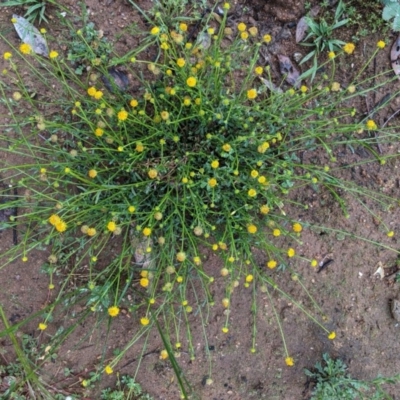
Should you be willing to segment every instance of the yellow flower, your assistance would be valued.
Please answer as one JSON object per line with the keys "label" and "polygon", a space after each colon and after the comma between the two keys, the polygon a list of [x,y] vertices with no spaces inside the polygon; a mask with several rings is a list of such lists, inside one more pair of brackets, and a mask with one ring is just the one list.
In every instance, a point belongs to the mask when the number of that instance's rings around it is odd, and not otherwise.
{"label": "yellow flower", "polygon": [[293,248],[289,248],[287,252],[288,257],[290,257],[290,258],[294,256],[295,254],[295,250]]}
{"label": "yellow flower", "polygon": [[148,288],[149,283],[149,279],[145,277],[144,277],[140,279],[140,284],[141,286],[146,288],[147,286]]}
{"label": "yellow flower", "polygon": [[155,179],[157,177],[158,173],[156,169],[151,169],[148,171],[148,175],[150,179]]}
{"label": "yellow flower", "polygon": [[130,213],[134,213],[136,211],[136,207],[134,206],[129,206],[128,209],[129,214]]}
{"label": "yellow flower", "polygon": [[377,127],[376,123],[372,120],[371,119],[367,121],[366,124],[367,129],[372,130],[376,130],[377,128]]}
{"label": "yellow flower", "polygon": [[224,298],[223,300],[222,298],[222,304],[224,308],[228,308],[230,303],[230,300],[228,298]]}
{"label": "yellow flower", "polygon": [[89,96],[93,97],[96,93],[97,91],[95,87],[89,87],[87,90],[87,94],[88,92]]}
{"label": "yellow flower", "polygon": [[249,36],[248,32],[241,32],[240,36],[242,40],[247,40]]}
{"label": "yellow flower", "polygon": [[383,49],[386,45],[384,41],[381,40],[377,42],[377,46],[379,49]]}
{"label": "yellow flower", "polygon": [[278,229],[274,229],[273,232],[273,236],[278,237],[281,235],[281,231]]}
{"label": "yellow flower", "polygon": [[87,387],[88,386],[90,382],[87,380],[83,380],[81,383],[81,384],[83,387]]}
{"label": "yellow flower", "polygon": [[312,267],[316,267],[318,265],[318,261],[315,259],[311,260],[311,263],[310,263]]}
{"label": "yellow flower", "polygon": [[128,112],[123,109],[122,110],[118,112],[117,116],[118,120],[123,121],[127,119],[128,117]]}
{"label": "yellow flower", "polygon": [[109,365],[107,365],[104,370],[105,373],[109,375],[113,373],[113,370],[111,366]]}
{"label": "yellow flower", "polygon": [[145,227],[142,231],[143,235],[147,237],[151,235],[152,231],[152,229],[148,227]]}
{"label": "yellow flower", "polygon": [[294,223],[292,227],[293,231],[297,233],[301,232],[302,230],[303,229],[301,224],[299,223]]}
{"label": "yellow flower", "polygon": [[260,176],[258,179],[258,181],[259,183],[264,185],[268,184],[267,180],[265,176]]}
{"label": "yellow flower", "polygon": [[28,261],[28,257],[24,256],[23,255],[22,260],[23,262],[27,262]]}
{"label": "yellow flower", "polygon": [[257,93],[256,89],[251,89],[247,91],[247,98],[251,100],[255,99],[257,97]]}
{"label": "yellow flower", "polygon": [[108,312],[109,316],[114,317],[115,317],[119,314],[120,310],[117,306],[113,306],[108,308]]}
{"label": "yellow flower", "polygon": [[180,23],[179,25],[179,29],[184,32],[186,32],[188,28],[187,24],[185,23]]}
{"label": "yellow flower", "polygon": [[271,35],[267,34],[266,33],[263,37],[263,41],[268,44],[269,43],[273,40],[272,39]]}
{"label": "yellow flower", "polygon": [[223,145],[222,148],[225,152],[229,152],[231,149],[231,148],[230,144],[227,143]]}
{"label": "yellow flower", "polygon": [[88,176],[91,178],[95,178],[97,175],[98,174],[96,170],[92,169],[88,171]]}
{"label": "yellow flower", "polygon": [[228,333],[229,332],[229,328],[227,327],[223,327],[222,330],[223,333]]}
{"label": "yellow flower", "polygon": [[257,193],[255,189],[249,189],[248,192],[248,196],[250,197],[254,197],[258,194]]}
{"label": "yellow flower", "polygon": [[167,349],[166,351],[165,349],[161,351],[160,354],[160,359],[164,360],[168,358],[168,354]]}
{"label": "yellow flower", "polygon": [[223,5],[223,7],[225,10],[229,10],[230,8],[230,4],[227,2],[226,1]]}
{"label": "yellow flower", "polygon": [[208,185],[212,188],[216,186],[217,184],[217,180],[214,178],[212,178],[208,180]]}
{"label": "yellow flower", "polygon": [[303,85],[300,87],[300,91],[303,93],[306,93],[308,90],[307,86]]}
{"label": "yellow flower", "polygon": [[186,253],[184,252],[178,252],[176,255],[176,257],[177,261],[182,262],[186,260]]}
{"label": "yellow flower", "polygon": [[67,225],[63,220],[59,220],[61,221],[55,225],[56,230],[59,232],[63,232],[67,229]]}
{"label": "yellow flower", "polygon": [[160,28],[156,26],[152,28],[150,32],[152,35],[156,35],[160,32]]}
{"label": "yellow flower", "polygon": [[389,231],[387,234],[388,237],[393,237],[394,235],[394,231]]}
{"label": "yellow flower", "polygon": [[30,45],[26,43],[22,43],[19,48],[21,52],[21,53],[26,54],[30,54],[32,51],[32,49]]}
{"label": "yellow flower", "polygon": [[10,59],[12,57],[12,53],[10,52],[6,52],[3,54],[3,58],[6,60]]}
{"label": "yellow flower", "polygon": [[186,81],[187,85],[190,87],[195,87],[197,83],[197,79],[194,77],[189,77]]}
{"label": "yellow flower", "polygon": [[347,89],[348,92],[352,94],[353,93],[356,91],[356,86],[354,85],[350,85]]}
{"label": "yellow flower", "polygon": [[215,169],[217,169],[219,166],[219,161],[217,160],[213,160],[211,163],[211,167]]}
{"label": "yellow flower", "polygon": [[237,27],[240,32],[244,32],[245,31],[247,27],[246,28],[246,23],[245,25],[242,21],[241,23],[239,23]]}
{"label": "yellow flower", "polygon": [[259,175],[258,171],[254,170],[252,170],[250,174],[251,176],[251,177],[255,178]]}
{"label": "yellow flower", "polygon": [[104,134],[104,130],[100,128],[96,128],[95,133],[96,136],[99,137],[100,137]]}
{"label": "yellow flower", "polygon": [[41,28],[40,31],[40,33],[45,34],[47,33],[47,30],[45,28]]}
{"label": "yellow flower", "polygon": [[254,276],[250,274],[248,275],[247,275],[245,279],[246,283],[251,283],[253,281],[254,277]]}
{"label": "yellow flower", "polygon": [[349,54],[349,55],[353,53],[355,49],[355,45],[354,44],[349,42],[344,45],[343,50],[345,53]]}
{"label": "yellow flower", "polygon": [[186,63],[184,59],[182,58],[178,58],[176,62],[178,66],[182,68]]}
{"label": "yellow flower", "polygon": [[286,357],[285,360],[286,365],[291,367],[292,366],[294,365],[294,359],[291,357]]}
{"label": "yellow flower", "polygon": [[329,333],[328,338],[331,340],[335,339],[336,335],[337,334],[333,331]]}
{"label": "yellow flower", "polygon": [[248,225],[247,229],[250,234],[255,234],[257,231],[257,227],[253,224],[249,224],[251,225]]}
{"label": "yellow flower", "polygon": [[139,141],[136,145],[135,150],[138,152],[142,152],[144,151],[144,147],[142,143],[140,142]]}
{"label": "yellow flower", "polygon": [[273,269],[277,266],[277,262],[274,260],[269,260],[267,263],[267,267],[271,269]]}
{"label": "yellow flower", "polygon": [[93,97],[98,100],[102,98],[103,96],[103,92],[99,90],[98,92],[97,90]]}
{"label": "yellow flower", "polygon": [[109,221],[107,225],[107,229],[111,232],[114,232],[117,228],[117,226],[115,222],[113,221]]}
{"label": "yellow flower", "polygon": [[185,95],[184,100],[183,102],[184,106],[189,106],[191,104],[191,100],[190,97],[186,96]]}
{"label": "yellow flower", "polygon": [[328,54],[328,58],[330,59],[334,59],[335,57],[336,56],[334,51],[330,51]]}
{"label": "yellow flower", "polygon": [[169,47],[168,43],[164,42],[162,44],[161,42],[160,48],[164,50],[168,50],[170,46]]}
{"label": "yellow flower", "polygon": [[47,328],[47,324],[45,323],[39,323],[38,328],[39,330],[43,331]]}
{"label": "yellow flower", "polygon": [[260,212],[265,215],[269,213],[270,209],[267,205],[262,205],[260,208]]}
{"label": "yellow flower", "polygon": [[140,321],[140,322],[143,326],[147,326],[149,323],[150,322],[148,318],[146,317],[142,317]]}
{"label": "yellow flower", "polygon": [[132,99],[130,102],[130,106],[133,108],[137,107],[138,105],[138,101],[136,99]]}
{"label": "yellow flower", "polygon": [[95,236],[97,232],[95,228],[88,228],[86,234],[87,232],[87,235],[91,237]]}
{"label": "yellow flower", "polygon": [[54,59],[58,57],[58,55],[59,55],[57,51],[53,50],[51,52],[50,50],[49,57],[50,59]]}
{"label": "yellow flower", "polygon": [[258,32],[258,31],[257,27],[250,27],[248,30],[251,36],[253,37],[257,36]]}
{"label": "yellow flower", "polygon": [[258,75],[262,75],[263,71],[263,68],[261,66],[257,66],[255,69],[255,73]]}
{"label": "yellow flower", "polygon": [[340,83],[336,82],[333,82],[331,88],[332,91],[335,92],[340,91]]}

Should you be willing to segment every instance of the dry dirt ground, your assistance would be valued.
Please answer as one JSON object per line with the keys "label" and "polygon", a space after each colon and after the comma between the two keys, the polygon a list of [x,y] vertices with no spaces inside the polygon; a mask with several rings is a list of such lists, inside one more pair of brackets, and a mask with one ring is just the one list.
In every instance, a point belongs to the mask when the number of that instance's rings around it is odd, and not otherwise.
{"label": "dry dirt ground", "polygon": [[[314,366],[324,353],[344,359],[353,377],[361,379],[375,378],[379,374],[387,376],[400,372],[400,324],[392,318],[389,304],[392,299],[400,298],[400,283],[394,282],[394,275],[381,280],[373,276],[378,261],[388,266],[394,265],[397,255],[390,250],[370,244],[375,241],[395,249],[399,249],[400,215],[398,209],[386,212],[371,203],[364,208],[353,199],[349,205],[350,218],[345,219],[340,209],[330,197],[310,190],[295,194],[294,200],[309,205],[308,212],[291,209],[291,217],[311,223],[302,236],[302,245],[297,248],[299,254],[320,260],[329,253],[335,262],[319,274],[307,264],[297,261],[295,266],[309,291],[328,318],[327,326],[338,334],[336,340],[330,342],[322,330],[306,317],[288,300],[274,294],[276,308],[281,318],[289,350],[296,362],[292,368],[286,367],[280,335],[267,297],[260,292],[257,301],[257,354],[251,354],[251,291],[239,287],[232,300],[231,327],[228,335],[221,334],[221,321],[225,318],[223,308],[217,303],[212,309],[206,329],[208,341],[204,339],[202,322],[193,314],[191,323],[197,359],[191,361],[185,348],[178,360],[195,393],[200,399],[223,400],[257,399],[280,400],[308,399],[310,395],[303,370]],[[94,317],[86,319],[61,348],[56,363],[44,365],[41,372],[45,381],[66,393],[80,392],[80,380],[91,371],[99,358],[110,356],[114,350],[125,345],[137,322],[125,315],[106,333],[106,328],[90,329],[96,322]],[[18,323],[41,309],[54,294],[47,292],[48,280],[39,270],[49,254],[44,251],[31,254],[29,263],[15,262],[0,271],[0,300],[10,324]],[[294,44],[294,24],[304,11],[304,1],[247,1],[236,6],[237,19],[255,23],[261,31],[270,32],[275,37],[270,56],[276,70],[276,53],[291,55],[300,49]],[[118,373],[134,375],[140,359],[141,365],[135,379],[156,399],[179,399],[179,393],[171,364],[158,358],[163,345],[155,330],[149,337],[145,356],[141,357],[141,344],[133,345],[118,366]],[[138,14],[127,2],[120,0],[110,1],[86,0],[90,18],[111,42],[115,42],[120,31],[134,20],[145,27]],[[389,195],[399,196],[400,163],[395,158],[383,166],[378,163],[357,166],[343,170],[342,177],[353,180],[362,186],[382,191]],[[274,272],[274,277],[285,285],[290,295],[313,311],[313,306],[298,284],[290,280],[290,272]],[[363,154],[352,154],[349,149],[344,148],[336,154],[340,166],[363,161]],[[223,264],[213,254],[206,254],[205,270],[218,272]],[[382,227],[365,209],[375,212],[397,234],[391,238],[387,237]],[[12,361],[12,346],[8,339],[2,338],[0,344],[4,360]],[[0,9],[0,27],[6,27],[15,9]],[[12,233],[5,231],[1,233],[0,252],[12,245]],[[388,49],[377,58],[377,71],[389,68]],[[22,328],[24,332],[36,337],[38,320],[34,319]],[[215,298],[222,298],[225,286],[221,278],[217,278],[214,287]],[[330,228],[352,232],[370,242],[345,237]],[[135,41],[116,42],[116,51],[126,52]],[[342,65],[338,72],[338,81],[346,84],[348,65]],[[386,107],[379,115],[379,122],[385,121],[397,108]],[[75,1],[61,1],[78,16],[82,11]],[[114,375],[102,379],[101,387],[113,386],[116,379]],[[376,93],[377,99],[367,98],[363,107],[372,106],[386,91]],[[14,45],[18,45],[17,37],[10,29],[6,35]],[[400,150],[399,142],[383,148],[394,153]],[[360,48],[381,38],[363,38]],[[57,23],[54,19],[46,29],[58,31]],[[52,334],[63,321],[56,321],[47,334]],[[99,399],[98,392],[92,391],[85,398]],[[67,379],[63,374],[63,368],[69,368],[73,373]],[[398,386],[390,392],[399,399],[400,390]],[[147,10],[152,4],[140,1],[139,6]],[[9,49],[0,41],[0,54]],[[77,309],[63,317],[72,320]],[[324,162],[323,156],[317,156],[313,162]],[[212,377],[212,385],[205,385],[207,377]],[[39,342],[46,343],[47,335],[42,335]],[[9,118],[2,108],[0,118]]]}

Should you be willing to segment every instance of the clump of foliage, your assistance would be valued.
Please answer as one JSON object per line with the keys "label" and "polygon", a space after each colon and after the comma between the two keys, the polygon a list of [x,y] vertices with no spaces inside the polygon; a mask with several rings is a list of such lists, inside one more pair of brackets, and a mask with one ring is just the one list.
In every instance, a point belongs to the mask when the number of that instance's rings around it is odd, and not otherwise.
{"label": "clump of foliage", "polygon": [[384,6],[382,13],[382,18],[386,21],[392,21],[392,22],[391,26],[394,31],[400,31],[400,4],[398,0],[382,0],[382,2]]}
{"label": "clump of foliage", "polygon": [[[166,24],[161,13],[155,13],[155,19],[138,46],[123,56],[97,58],[85,80],[81,80],[57,50],[51,49],[48,59],[36,58],[27,44],[3,54],[9,65],[4,74],[12,77],[12,86],[0,86],[0,90],[12,119],[3,125],[3,152],[21,157],[21,163],[7,163],[0,169],[6,183],[17,189],[18,194],[0,204],[0,209],[18,208],[18,216],[11,215],[8,226],[18,229],[20,242],[4,253],[4,266],[19,258],[26,263],[35,249],[46,249],[50,254],[43,268],[49,279],[48,289],[58,293],[44,310],[37,329],[47,331],[59,313],[79,303],[84,305],[75,325],[93,313],[101,320],[118,319],[123,308],[136,321],[138,328],[123,350],[101,362],[85,383],[90,386],[103,373],[112,375],[128,348],[154,325],[164,339],[159,358],[170,360],[177,374],[183,397],[187,397],[184,379],[174,356],[185,348],[193,360],[195,356],[190,323],[193,313],[205,323],[209,306],[217,302],[227,311],[220,330],[227,334],[230,328],[231,300],[240,284],[252,292],[252,352],[256,352],[257,334],[257,293],[262,290],[273,303],[271,293],[275,291],[288,298],[325,331],[330,340],[336,335],[287,294],[276,278],[276,267],[289,272],[293,280],[302,283],[296,267],[303,264],[318,266],[315,254],[297,254],[302,232],[310,223],[297,220],[285,211],[287,203],[306,211],[308,205],[295,203],[289,195],[295,190],[329,191],[341,206],[345,216],[349,215],[342,193],[353,194],[358,201],[369,193],[354,184],[335,177],[335,169],[341,168],[335,153],[344,146],[366,148],[371,156],[369,161],[384,164],[390,156],[377,153],[374,149],[377,144],[389,142],[398,135],[393,127],[380,129],[372,118],[361,118],[347,102],[354,97],[376,89],[373,78],[362,80],[359,75],[342,86],[327,75],[314,87],[303,85],[298,89],[273,87],[269,67],[261,64],[259,50],[273,41],[269,34],[261,35],[256,27],[240,23],[234,28],[227,26],[229,3],[225,3],[217,22],[207,16],[192,34],[186,22],[176,21],[171,25]],[[33,96],[19,71],[21,64],[30,66],[30,72],[50,96]],[[348,43],[325,62],[326,67],[334,71],[336,59],[351,57],[355,45]],[[210,271],[203,259],[206,252],[218,254],[224,264],[220,271]],[[301,159],[304,152],[318,152],[326,161],[321,165]],[[63,328],[54,333],[51,340],[59,345],[73,330]],[[216,279],[223,280],[225,295],[214,299],[212,287]],[[373,199],[383,207],[390,207],[394,199],[376,192]],[[295,362],[282,335],[285,364],[291,367]],[[82,31],[76,33],[81,45],[94,54],[93,41],[82,40]],[[263,252],[262,266],[254,253],[254,247]],[[75,275],[80,277],[73,289],[69,284]],[[393,234],[382,221],[383,233]],[[372,59],[383,45],[380,41]],[[84,55],[83,49],[70,51]]]}
{"label": "clump of foliage", "polygon": [[315,384],[311,399],[314,400],[334,400],[338,399],[349,400],[363,399],[367,400],[393,399],[382,387],[384,385],[398,383],[400,380],[400,375],[388,378],[379,377],[371,381],[363,381],[352,378],[348,372],[346,364],[340,359],[333,360],[326,352],[323,356],[323,361],[316,363],[314,370],[305,369],[305,373]]}

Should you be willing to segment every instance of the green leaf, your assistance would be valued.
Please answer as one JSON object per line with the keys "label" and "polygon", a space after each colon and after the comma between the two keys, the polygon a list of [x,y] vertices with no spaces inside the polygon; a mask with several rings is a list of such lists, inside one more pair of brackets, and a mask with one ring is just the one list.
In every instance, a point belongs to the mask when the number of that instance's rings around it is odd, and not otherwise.
{"label": "green leaf", "polygon": [[393,18],[394,18],[400,14],[400,6],[397,2],[396,4],[391,4],[384,7],[382,14],[382,18],[387,21]]}

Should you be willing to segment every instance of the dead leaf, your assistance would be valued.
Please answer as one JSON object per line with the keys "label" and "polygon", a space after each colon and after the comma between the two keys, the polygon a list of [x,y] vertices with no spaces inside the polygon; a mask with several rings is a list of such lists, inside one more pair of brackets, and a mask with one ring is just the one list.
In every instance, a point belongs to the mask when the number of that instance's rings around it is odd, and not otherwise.
{"label": "dead leaf", "polygon": [[301,83],[300,78],[299,80],[300,75],[299,71],[294,67],[289,57],[282,55],[278,55],[279,64],[280,66],[280,70],[281,74],[286,75],[285,80],[291,85],[297,88],[299,87]]}
{"label": "dead leaf", "polygon": [[385,275],[384,268],[383,270],[383,265],[381,261],[379,261],[377,265],[378,267],[376,271],[374,272],[373,276],[380,276],[380,279],[383,279]]}
{"label": "dead leaf", "polygon": [[392,65],[392,67],[396,75],[400,77],[400,36],[398,36],[391,49],[390,57]]}
{"label": "dead leaf", "polygon": [[45,39],[41,34],[37,28],[32,25],[29,21],[24,18],[14,14],[12,19],[16,21],[14,23],[14,27],[17,33],[21,39],[23,43],[30,45],[33,51],[37,54],[47,57],[49,53],[47,43]]}
{"label": "dead leaf", "polygon": [[[298,22],[296,29],[296,43],[297,43],[301,42],[304,38],[308,29],[308,25],[307,23],[306,16],[303,16]],[[317,5],[312,8],[309,13],[309,16],[313,18],[317,16],[320,10],[320,6]]]}

